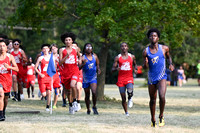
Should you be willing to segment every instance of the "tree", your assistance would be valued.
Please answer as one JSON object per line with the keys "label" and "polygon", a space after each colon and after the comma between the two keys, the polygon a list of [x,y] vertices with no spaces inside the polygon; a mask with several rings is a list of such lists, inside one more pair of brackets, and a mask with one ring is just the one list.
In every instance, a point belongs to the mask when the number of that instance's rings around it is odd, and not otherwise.
{"label": "tree", "polygon": [[101,75],[98,78],[98,99],[103,99],[104,93],[105,75],[106,71],[107,57],[109,49],[112,45],[117,44],[122,41],[129,43],[129,47],[133,47],[137,43],[146,42],[144,38],[146,38],[146,31],[151,27],[156,27],[162,31],[161,38],[165,43],[173,48],[181,46],[184,39],[183,31],[191,31],[193,35],[198,36],[200,35],[200,2],[197,0],[192,1],[174,0],[163,1],[161,0],[153,0],[149,1],[145,0],[117,0],[113,1],[105,0],[86,0],[80,1],[76,0],[71,2],[56,0],[48,0],[44,1],[36,0],[19,0],[19,5],[16,14],[11,19],[10,24],[13,25],[24,24],[22,25],[31,26],[40,29],[44,23],[44,22],[48,23],[57,21],[65,17],[71,17],[75,18],[75,24],[80,27],[89,27],[94,29],[96,37],[99,41],[100,51],[99,55],[100,63],[100,67],[102,71]]}

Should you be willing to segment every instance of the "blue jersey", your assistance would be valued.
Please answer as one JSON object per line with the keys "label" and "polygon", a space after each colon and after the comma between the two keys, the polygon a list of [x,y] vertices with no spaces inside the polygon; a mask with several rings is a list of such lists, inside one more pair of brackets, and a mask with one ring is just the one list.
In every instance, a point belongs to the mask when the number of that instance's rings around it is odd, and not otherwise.
{"label": "blue jersey", "polygon": [[165,73],[166,69],[165,58],[163,54],[162,47],[163,46],[158,44],[158,49],[157,53],[153,54],[150,51],[149,47],[146,48],[147,55],[149,67],[148,78],[148,83],[151,84],[157,84],[161,79],[165,79],[167,78],[166,71]]}
{"label": "blue jersey", "polygon": [[85,65],[83,67],[83,83],[88,83],[94,80],[96,80],[97,76],[96,69],[96,61],[94,55],[92,55],[92,60],[90,60],[86,57],[88,56],[83,55],[84,59],[88,60],[87,61]]}

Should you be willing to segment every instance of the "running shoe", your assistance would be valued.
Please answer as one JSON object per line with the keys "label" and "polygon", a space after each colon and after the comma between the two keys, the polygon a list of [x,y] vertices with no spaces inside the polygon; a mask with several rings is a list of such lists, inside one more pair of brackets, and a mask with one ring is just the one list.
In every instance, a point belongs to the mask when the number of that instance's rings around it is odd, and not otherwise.
{"label": "running shoe", "polygon": [[62,107],[66,107],[66,104],[63,103]]}
{"label": "running shoe", "polygon": [[0,116],[0,121],[5,121],[5,117],[4,116]]}
{"label": "running shoe", "polygon": [[128,101],[128,106],[130,109],[133,105],[132,96]]}
{"label": "running shoe", "polygon": [[71,108],[69,105],[69,114],[74,114],[75,112],[73,106]]}
{"label": "running shoe", "polygon": [[90,115],[91,111],[89,110],[87,110],[87,114]]}
{"label": "running shoe", "polygon": [[46,111],[49,112],[51,110],[48,108],[46,108]]}
{"label": "running shoe", "polygon": [[32,96],[33,99],[35,97],[33,93]]}
{"label": "running shoe", "polygon": [[13,97],[12,99],[13,101],[17,101],[19,100],[15,97]]}
{"label": "running shoe", "polygon": [[129,113],[127,112],[124,113],[126,114],[124,115],[129,116]]}
{"label": "running shoe", "polygon": [[57,107],[55,106],[51,107],[54,109],[57,109]]}
{"label": "running shoe", "polygon": [[151,122],[151,127],[155,127],[156,128],[157,127],[156,122]]}
{"label": "running shoe", "polygon": [[77,103],[77,110],[78,112],[81,108],[81,107],[80,103]]}
{"label": "running shoe", "polygon": [[164,118],[165,117],[161,117],[160,119],[159,117],[159,127],[161,127],[165,125]]}
{"label": "running shoe", "polygon": [[20,94],[20,96],[21,100],[25,99],[23,94]]}
{"label": "running shoe", "polygon": [[73,108],[76,113],[78,110],[78,104],[75,100],[72,104],[73,104]]}
{"label": "running shoe", "polygon": [[92,107],[93,112],[96,116],[97,115],[99,114],[96,107]]}

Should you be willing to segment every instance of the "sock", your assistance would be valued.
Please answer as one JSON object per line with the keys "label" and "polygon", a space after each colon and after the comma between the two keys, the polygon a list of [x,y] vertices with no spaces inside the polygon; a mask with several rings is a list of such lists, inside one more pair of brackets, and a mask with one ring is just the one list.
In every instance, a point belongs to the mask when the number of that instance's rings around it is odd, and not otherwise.
{"label": "sock", "polygon": [[63,98],[63,104],[66,104],[66,98]]}
{"label": "sock", "polygon": [[3,116],[3,111],[0,111],[0,116]]}
{"label": "sock", "polygon": [[46,105],[46,108],[49,108],[49,105]]}
{"label": "sock", "polygon": [[80,103],[80,100],[77,100],[77,103]]}
{"label": "sock", "polygon": [[5,116],[5,110],[3,110],[3,116]]}
{"label": "sock", "polygon": [[17,94],[15,91],[14,94],[15,99]]}
{"label": "sock", "polygon": [[76,101],[76,97],[73,101],[74,103]]}
{"label": "sock", "polygon": [[69,106],[72,107],[72,103],[69,103]]}

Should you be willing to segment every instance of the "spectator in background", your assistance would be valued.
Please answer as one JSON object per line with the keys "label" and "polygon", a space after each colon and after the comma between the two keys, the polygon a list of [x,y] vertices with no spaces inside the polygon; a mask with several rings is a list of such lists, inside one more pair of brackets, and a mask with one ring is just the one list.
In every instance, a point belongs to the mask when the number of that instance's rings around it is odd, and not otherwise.
{"label": "spectator in background", "polygon": [[171,83],[171,71],[168,69],[166,69],[167,79],[167,85],[169,85],[170,87]]}
{"label": "spectator in background", "polygon": [[171,85],[176,86],[177,86],[178,76],[178,70],[175,66],[174,64],[174,70],[172,72],[172,81]]}
{"label": "spectator in background", "polygon": [[180,68],[178,70],[178,76],[179,86],[182,87],[183,81],[184,80],[186,79],[183,67],[181,65]]}

